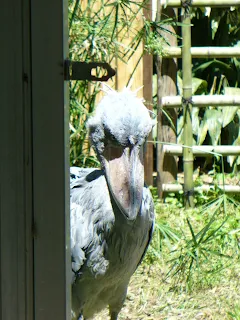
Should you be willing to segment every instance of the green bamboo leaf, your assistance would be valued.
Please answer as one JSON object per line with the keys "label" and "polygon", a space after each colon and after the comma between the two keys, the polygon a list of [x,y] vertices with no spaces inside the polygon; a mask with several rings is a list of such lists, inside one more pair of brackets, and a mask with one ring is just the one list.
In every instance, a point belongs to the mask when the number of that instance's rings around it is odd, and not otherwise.
{"label": "green bamboo leaf", "polygon": [[177,127],[177,133],[178,137],[177,138],[177,142],[180,144],[184,144],[183,133],[184,122],[184,118],[185,117],[181,116],[178,118]]}
{"label": "green bamboo leaf", "polygon": [[164,236],[164,237],[169,239],[175,242],[180,240],[180,239],[177,232],[176,231],[165,224],[163,223],[159,223],[159,222],[155,224],[155,228],[159,230]]}
{"label": "green bamboo leaf", "polygon": [[208,249],[203,249],[209,253],[213,254],[213,255],[226,258],[231,259],[232,259],[234,258],[228,255],[223,254],[217,251]]}
{"label": "green bamboo leaf", "polygon": [[205,80],[194,77],[192,79],[192,94],[195,95],[200,95],[207,92],[208,83]]}
{"label": "green bamboo leaf", "polygon": [[78,9],[80,0],[76,0],[73,11],[72,12],[71,18],[69,20],[69,30],[71,30],[73,21],[75,17],[77,10]]}
{"label": "green bamboo leaf", "polygon": [[208,130],[212,143],[212,145],[216,146],[218,142],[221,134],[222,124],[222,114],[220,110],[212,109],[207,109],[204,115],[204,118],[207,124]]}
{"label": "green bamboo leaf", "polygon": [[169,114],[168,110],[167,109],[163,109],[162,111],[165,117],[166,117],[171,128],[174,132],[176,135],[177,133],[176,128],[174,123],[170,115]]}
{"label": "green bamboo leaf", "polygon": [[196,67],[193,72],[195,73],[201,71],[201,72],[203,71],[213,64],[213,61],[210,61],[200,64],[200,66]]}
{"label": "green bamboo leaf", "polygon": [[[199,78],[193,77],[192,80],[192,94],[194,95],[198,94],[199,95],[203,94],[207,92],[207,85],[208,87],[207,81],[204,80]],[[177,78],[177,82],[179,94],[182,95],[182,80],[178,73]]]}
{"label": "green bamboo leaf", "polygon": [[194,232],[194,231],[190,222],[188,218],[187,219],[187,223],[189,227],[192,237],[192,239],[196,248],[198,245]]}
{"label": "green bamboo leaf", "polygon": [[204,251],[204,247],[201,252],[201,253],[204,257],[206,261],[209,261],[210,260],[209,255],[207,255]]}
{"label": "green bamboo leaf", "polygon": [[233,71],[231,67],[228,64],[216,59],[209,61],[204,63],[197,67],[193,70],[193,75],[197,74],[198,72],[202,72],[209,68],[210,66],[214,68],[218,68],[222,71],[229,74]]}
{"label": "green bamboo leaf", "polygon": [[192,110],[192,128],[193,134],[197,136],[199,132],[199,108],[197,107],[193,107]]}
{"label": "green bamboo leaf", "polygon": [[198,243],[200,243],[204,242],[204,238],[205,236],[209,231],[211,226],[215,220],[216,212],[212,215],[212,217],[211,218],[205,227],[201,229],[199,233],[197,234],[197,238],[201,238],[198,241]]}
{"label": "green bamboo leaf", "polygon": [[197,259],[197,256],[195,254],[195,247],[193,251],[187,248],[186,247],[186,251],[188,256],[185,256],[185,260],[191,259],[188,257],[190,257],[195,260]]}
{"label": "green bamboo leaf", "polygon": [[[188,270],[188,271],[187,279],[186,279],[188,283],[190,279],[192,274],[192,270],[193,264],[195,261],[194,259],[191,259],[190,264]],[[197,265],[198,267],[198,262]]]}
{"label": "green bamboo leaf", "polygon": [[182,91],[182,79],[179,74],[179,71],[177,74],[177,83],[178,93],[181,97],[182,95],[183,92]]}
{"label": "green bamboo leaf", "polygon": [[225,219],[219,227],[210,232],[208,236],[203,240],[203,243],[206,243],[213,239],[214,237],[217,233],[222,227],[226,222],[228,218],[226,219]]}
{"label": "green bamboo leaf", "polygon": [[[222,112],[222,124],[223,128],[227,126],[234,118],[239,108],[238,106],[231,106],[227,107],[223,107],[221,108]],[[226,95],[232,95],[230,96],[240,95],[240,88],[227,87],[226,86],[224,90]]]}
{"label": "green bamboo leaf", "polygon": [[[237,165],[239,165],[240,163],[240,157],[235,155],[231,156],[228,156],[227,159],[231,167],[232,167],[234,162],[236,159],[237,158],[238,158]],[[237,137],[233,143],[233,146],[240,146],[240,128],[239,131],[239,136]]]}
{"label": "green bamboo leaf", "polygon": [[197,144],[200,145],[202,145],[206,137],[208,130],[208,124],[205,117],[204,118],[201,122],[199,128],[197,140]]}

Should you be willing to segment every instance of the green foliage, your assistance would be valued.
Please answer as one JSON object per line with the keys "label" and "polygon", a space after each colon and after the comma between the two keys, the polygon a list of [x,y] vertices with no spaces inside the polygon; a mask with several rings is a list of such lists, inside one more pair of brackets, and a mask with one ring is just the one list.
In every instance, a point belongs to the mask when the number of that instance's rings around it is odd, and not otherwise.
{"label": "green foliage", "polygon": [[142,31],[144,35],[144,43],[145,41],[144,47],[145,51],[149,53],[149,54],[156,55],[164,56],[164,51],[163,46],[166,45],[170,45],[167,38],[164,36],[169,35],[174,36],[180,38],[180,37],[171,31],[167,29],[166,30],[166,26],[179,26],[182,24],[170,18],[167,18],[160,21],[149,21],[144,18],[144,25]]}
{"label": "green foliage", "polygon": [[[214,8],[199,8],[194,11],[192,21],[193,25],[192,32],[192,46],[238,46],[239,44],[240,8],[231,8],[222,9]],[[206,80],[208,84],[208,90],[211,90],[213,83],[215,83],[215,87],[221,90],[222,77],[224,77],[228,83],[228,86],[237,87],[239,83],[239,74],[238,69],[239,61],[235,58],[231,58],[227,59],[193,59],[193,76]]]}
{"label": "green foliage", "polygon": [[[219,183],[225,185],[226,176],[224,172],[224,164],[222,158],[222,164],[221,168],[215,164],[213,170],[208,174],[212,175],[213,187],[207,192],[199,191],[195,193],[195,201],[196,209],[187,210],[183,208],[183,193],[169,194],[165,199],[165,204],[161,203],[154,188],[151,189],[154,199],[157,218],[156,225],[157,227],[154,236],[151,249],[148,254],[153,261],[160,258],[165,260],[169,265],[169,269],[166,275],[166,280],[170,277],[176,289],[184,289],[190,291],[197,286],[204,287],[209,286],[216,282],[220,281],[222,275],[230,268],[232,264],[239,260],[240,246],[240,209],[239,196],[227,196],[222,189],[219,188]],[[200,175],[195,181],[195,187],[201,186],[202,181]],[[170,232],[165,232],[165,230],[170,230]]]}
{"label": "green foliage", "polygon": [[[197,201],[200,205],[196,209],[186,210],[182,207],[183,196],[180,194],[175,197],[175,201],[167,201],[163,204],[156,196],[156,188],[151,188],[154,197],[156,213],[157,216],[154,237],[145,261],[150,264],[157,260],[165,260],[169,267],[166,275],[166,279],[170,277],[174,281],[176,289],[179,288],[190,291],[196,286],[208,286],[215,281],[219,281],[221,277],[231,265],[235,261],[239,259],[240,247],[239,243],[240,231],[240,217],[239,202],[231,196],[227,196],[217,187],[208,193],[200,193],[196,196]],[[167,198],[174,199],[173,195]]]}

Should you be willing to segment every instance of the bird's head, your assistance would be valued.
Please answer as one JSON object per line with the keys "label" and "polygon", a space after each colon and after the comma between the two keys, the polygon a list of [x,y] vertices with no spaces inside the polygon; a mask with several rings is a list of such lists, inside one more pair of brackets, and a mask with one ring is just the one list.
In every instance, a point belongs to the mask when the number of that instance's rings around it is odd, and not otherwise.
{"label": "bird's head", "polygon": [[148,111],[141,99],[136,97],[136,92],[132,92],[129,88],[125,88],[122,92],[117,92],[105,86],[103,90],[107,93],[100,102],[96,109],[95,115],[89,119],[88,124],[90,140],[96,152],[106,176],[107,181],[112,195],[119,208],[128,220],[134,220],[138,213],[141,205],[144,182],[144,172],[143,159],[144,145],[153,125],[153,121],[150,116]]}

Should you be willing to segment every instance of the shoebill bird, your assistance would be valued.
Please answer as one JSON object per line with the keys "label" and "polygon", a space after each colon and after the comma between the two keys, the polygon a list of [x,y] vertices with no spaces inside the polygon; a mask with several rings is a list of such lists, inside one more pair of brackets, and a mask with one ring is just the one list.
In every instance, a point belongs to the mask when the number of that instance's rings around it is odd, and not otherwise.
{"label": "shoebill bird", "polygon": [[144,169],[143,160],[145,143],[153,125],[149,112],[140,99],[136,97],[136,92],[132,92],[128,87],[121,92],[117,92],[105,86],[103,90],[106,94],[98,105],[94,116],[89,119],[88,124],[89,136],[101,165],[101,169],[83,169],[75,167],[71,167],[71,239],[72,261],[72,320],[89,319],[97,312],[109,305],[110,320],[117,320],[125,299],[129,282],[131,277],[143,258],[152,236],[154,220],[154,210],[153,201],[150,191],[144,184]]}

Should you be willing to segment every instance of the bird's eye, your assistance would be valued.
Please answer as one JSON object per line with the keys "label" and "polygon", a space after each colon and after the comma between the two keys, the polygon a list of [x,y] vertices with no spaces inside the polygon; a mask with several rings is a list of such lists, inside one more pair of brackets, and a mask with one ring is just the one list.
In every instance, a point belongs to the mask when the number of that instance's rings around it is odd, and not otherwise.
{"label": "bird's eye", "polygon": [[109,138],[109,142],[114,146],[118,146],[119,144],[118,140],[117,140],[113,134],[110,134],[108,140]]}
{"label": "bird's eye", "polygon": [[114,146],[118,146],[119,144],[118,140],[115,137],[109,130],[105,130],[105,140],[104,142],[105,146],[109,145]]}
{"label": "bird's eye", "polygon": [[117,141],[115,137],[112,133],[108,127],[104,126],[105,138],[105,142],[108,143],[114,144],[118,142]]}
{"label": "bird's eye", "polygon": [[116,141],[116,139],[114,135],[110,133],[109,137],[111,141]]}

